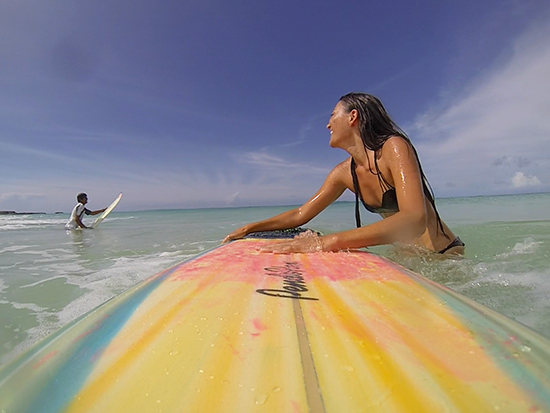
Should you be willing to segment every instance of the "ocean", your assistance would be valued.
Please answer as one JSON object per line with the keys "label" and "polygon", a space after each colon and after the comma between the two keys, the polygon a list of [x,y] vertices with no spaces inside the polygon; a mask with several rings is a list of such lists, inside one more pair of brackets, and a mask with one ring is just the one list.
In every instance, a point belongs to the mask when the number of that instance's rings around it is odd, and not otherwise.
{"label": "ocean", "polygon": [[[0,215],[0,365],[4,364],[46,336],[132,286],[177,263],[217,246],[228,233],[247,222],[263,219],[291,208],[278,206],[274,207],[260,207],[119,212],[115,210],[97,229],[68,232],[63,228],[70,214]],[[466,244],[465,258],[441,260],[428,256],[402,256],[388,246],[369,248],[372,252],[386,256],[415,271],[532,328],[550,339],[550,193],[437,199],[437,205],[443,219]],[[330,233],[354,228],[354,203],[339,202],[332,205],[307,225],[324,233]],[[376,221],[378,217],[362,210],[363,224]]]}

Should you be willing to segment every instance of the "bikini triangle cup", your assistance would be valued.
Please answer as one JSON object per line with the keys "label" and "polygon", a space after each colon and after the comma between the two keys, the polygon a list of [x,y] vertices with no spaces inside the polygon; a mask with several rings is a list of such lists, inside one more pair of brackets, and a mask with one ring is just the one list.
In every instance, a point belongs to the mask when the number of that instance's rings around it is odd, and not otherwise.
{"label": "bikini triangle cup", "polygon": [[352,157],[351,164],[351,171],[353,182],[356,201],[355,211],[355,215],[357,228],[361,227],[359,200],[360,199],[365,208],[370,212],[375,213],[386,213],[395,212],[399,211],[395,189],[387,183],[380,173],[378,173],[380,184],[382,189],[387,188],[382,195],[382,205],[377,208],[366,204],[361,195],[357,176],[355,169],[356,165]]}
{"label": "bikini triangle cup", "polygon": [[[357,175],[355,171],[356,165],[352,157],[351,164],[351,171],[355,194],[355,215],[357,228],[361,227],[359,200],[361,197],[361,201],[367,210],[374,213],[387,212],[397,212],[398,208],[395,189],[386,183],[390,188],[384,192],[382,199],[382,206],[379,208],[374,208],[366,204],[360,195],[360,192]],[[457,236],[448,246],[438,252],[438,254],[443,254],[450,249],[457,246],[465,246],[465,243]]]}

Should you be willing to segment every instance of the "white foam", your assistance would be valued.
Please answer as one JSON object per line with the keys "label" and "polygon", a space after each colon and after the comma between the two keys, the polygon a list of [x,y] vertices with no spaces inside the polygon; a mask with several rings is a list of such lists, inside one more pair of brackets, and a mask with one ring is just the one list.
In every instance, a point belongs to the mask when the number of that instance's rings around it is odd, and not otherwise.
{"label": "white foam", "polygon": [[132,216],[117,216],[109,215],[108,220],[111,221],[123,221],[135,219],[138,217]]}
{"label": "white foam", "polygon": [[28,284],[18,287],[23,289],[26,288],[31,288],[48,282],[57,279],[61,279],[59,278],[65,279],[65,277],[61,276],[52,276],[54,277],[45,278],[33,283]]}
{"label": "white foam", "polygon": [[158,255],[162,258],[167,257],[176,257],[181,255],[181,253],[176,251],[172,252],[164,252]]}
{"label": "white foam", "polygon": [[29,248],[35,247],[35,245],[12,245],[14,246],[9,246],[4,248],[0,250],[0,253],[4,253],[13,252],[17,253],[18,252],[26,249]]}
{"label": "white foam", "polygon": [[[25,285],[19,288],[31,288],[46,284],[54,280],[63,279],[68,284],[78,287],[79,296],[75,298],[58,311],[31,303],[8,302],[13,308],[29,310],[38,325],[25,330],[26,338],[5,354],[0,362],[5,362],[48,335],[97,307],[108,300],[161,271],[189,257],[189,255],[178,251],[145,256],[121,257],[111,260],[108,268],[96,271],[92,271],[81,265],[85,262],[57,263],[51,266],[50,272],[55,275]],[[0,278],[0,292],[7,288]]]}
{"label": "white foam", "polygon": [[24,230],[31,229],[36,229],[48,227],[57,227],[65,224],[67,220],[66,218],[54,218],[52,217],[38,218],[34,215],[17,215],[13,216],[4,216],[0,217],[0,231]]}
{"label": "white foam", "polygon": [[514,256],[527,255],[536,253],[542,243],[543,242],[537,241],[536,242],[533,238],[529,237],[523,241],[515,244],[511,251],[507,252],[497,255],[497,258],[506,258]]}
{"label": "white foam", "polygon": [[[25,332],[26,338],[22,341],[18,343],[9,351],[4,354],[0,359],[0,363],[2,364],[7,362],[20,353],[49,334],[58,329],[57,323],[53,323],[49,320],[52,314],[48,310],[33,303],[25,303],[0,301],[0,302],[10,304],[14,309],[27,310],[36,317],[37,326],[26,329]],[[16,333],[20,333],[22,331],[18,328],[11,330]]]}

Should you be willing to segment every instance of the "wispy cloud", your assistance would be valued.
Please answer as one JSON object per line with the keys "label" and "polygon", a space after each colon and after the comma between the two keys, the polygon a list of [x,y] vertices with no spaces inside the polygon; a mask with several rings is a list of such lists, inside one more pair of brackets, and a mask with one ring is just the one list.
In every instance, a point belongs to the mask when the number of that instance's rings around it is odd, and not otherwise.
{"label": "wispy cloud", "polygon": [[262,152],[248,152],[241,155],[241,160],[245,163],[261,167],[273,168],[290,167],[296,167],[297,165],[290,164],[279,157]]}
{"label": "wispy cloud", "polygon": [[[505,192],[524,187],[527,181],[531,185],[542,183],[525,177],[543,176],[550,147],[550,83],[547,78],[550,71],[550,23],[538,25],[522,36],[513,45],[510,58],[490,72],[473,81],[461,96],[449,104],[441,103],[442,107],[435,107],[429,112],[419,116],[413,128],[413,135],[422,139],[417,145],[423,162],[433,186],[445,195],[445,188],[452,187],[455,194],[490,193]],[[513,175],[514,171],[491,167],[511,164],[521,168],[522,175]]]}
{"label": "wispy cloud", "polygon": [[247,152],[239,155],[237,159],[239,163],[244,163],[259,168],[267,168],[271,170],[278,170],[285,171],[288,173],[292,173],[298,171],[301,173],[313,173],[311,174],[327,173],[327,169],[307,164],[306,162],[300,162],[290,161],[280,156],[271,154],[264,151],[261,152]]}

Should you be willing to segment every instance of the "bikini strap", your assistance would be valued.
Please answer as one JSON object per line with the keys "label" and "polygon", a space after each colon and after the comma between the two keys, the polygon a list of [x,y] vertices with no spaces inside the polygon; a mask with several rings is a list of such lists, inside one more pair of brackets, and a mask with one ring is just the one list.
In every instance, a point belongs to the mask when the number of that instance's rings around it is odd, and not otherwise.
{"label": "bikini strap", "polygon": [[394,189],[394,187],[388,183],[382,174],[379,168],[377,161],[377,156],[375,152],[374,157],[374,161],[376,173],[380,186],[382,190],[382,193],[386,192],[387,190]]}
{"label": "bikini strap", "polygon": [[357,175],[355,170],[356,166],[354,159],[352,157],[351,162],[351,173],[354,187],[355,197],[355,212],[356,224],[357,228],[360,228],[361,226],[360,210],[359,203],[359,188]]}

